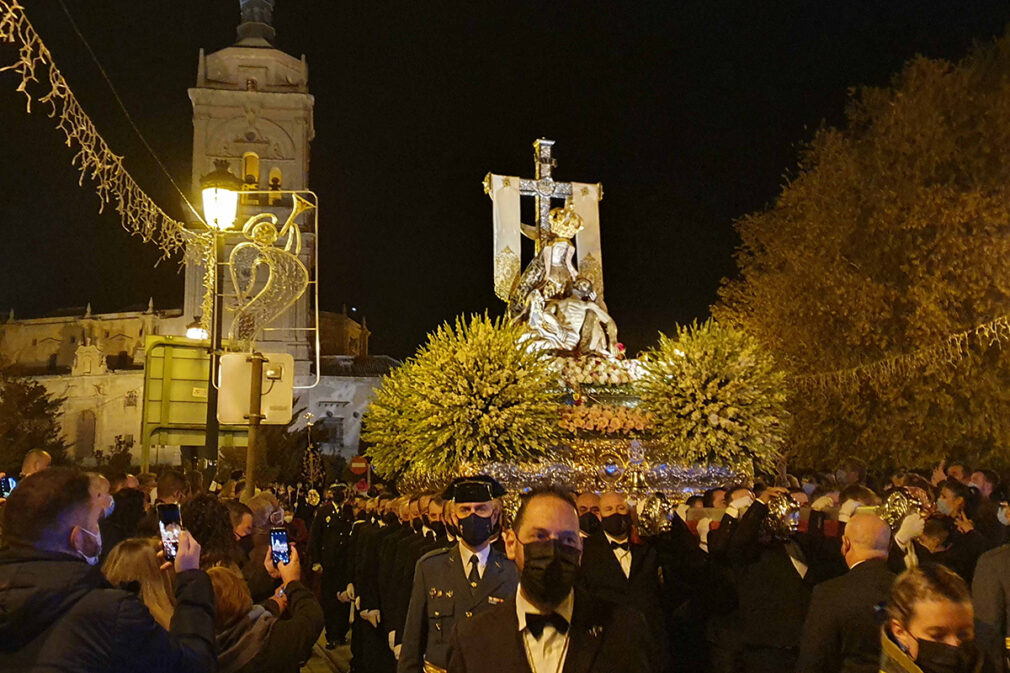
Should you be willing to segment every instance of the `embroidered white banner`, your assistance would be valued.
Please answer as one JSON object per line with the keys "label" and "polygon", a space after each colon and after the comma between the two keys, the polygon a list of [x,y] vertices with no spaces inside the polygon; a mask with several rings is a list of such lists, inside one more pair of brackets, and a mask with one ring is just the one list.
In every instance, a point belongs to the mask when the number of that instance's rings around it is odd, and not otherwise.
{"label": "embroidered white banner", "polygon": [[493,201],[493,266],[495,295],[507,302],[513,284],[521,270],[521,236],[520,179],[515,177],[490,174],[490,195]]}
{"label": "embroidered white banner", "polygon": [[577,213],[583,220],[583,228],[576,236],[576,264],[580,275],[590,279],[598,296],[598,300],[602,303],[604,291],[599,211],[599,202],[602,198],[601,184],[591,184],[572,182],[572,202]]}

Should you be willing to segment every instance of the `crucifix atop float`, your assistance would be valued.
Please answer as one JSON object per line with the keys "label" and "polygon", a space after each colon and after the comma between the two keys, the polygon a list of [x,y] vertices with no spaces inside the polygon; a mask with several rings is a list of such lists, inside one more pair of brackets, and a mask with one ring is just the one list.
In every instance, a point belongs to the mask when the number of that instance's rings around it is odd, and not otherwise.
{"label": "crucifix atop float", "polygon": [[[602,197],[601,184],[555,181],[552,174],[556,162],[552,155],[554,140],[541,139],[534,142],[535,178],[527,179],[488,173],[483,186],[493,203],[494,287],[496,295],[508,304],[508,314],[512,321],[526,323],[528,347],[564,354],[595,354],[607,357],[616,353],[616,327],[603,302],[602,255],[598,204]],[[535,199],[535,226],[521,223],[521,199],[524,195]],[[524,235],[535,241],[535,256],[524,270],[521,265],[521,239]]]}
{"label": "crucifix atop float", "polygon": [[[533,143],[535,178],[529,179],[488,173],[484,180],[484,189],[493,201],[494,253],[494,275],[496,296],[507,302],[513,286],[518,280],[521,268],[521,235],[534,240],[537,254],[556,236],[551,229],[551,210],[557,206],[570,206],[583,222],[575,237],[576,263],[581,275],[591,281],[598,296],[602,298],[603,292],[602,259],[598,205],[603,195],[602,185],[598,183],[561,182],[553,179],[553,169],[558,165],[553,155],[554,140],[542,138]],[[535,198],[535,224],[531,226],[520,223],[520,205],[522,196]]]}

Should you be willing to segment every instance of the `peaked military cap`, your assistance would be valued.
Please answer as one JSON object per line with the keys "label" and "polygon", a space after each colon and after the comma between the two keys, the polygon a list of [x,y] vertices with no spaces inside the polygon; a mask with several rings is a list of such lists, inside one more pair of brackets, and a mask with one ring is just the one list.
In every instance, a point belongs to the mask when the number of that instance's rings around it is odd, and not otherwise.
{"label": "peaked military cap", "polygon": [[461,477],[453,481],[443,494],[443,499],[452,500],[458,503],[471,502],[485,502],[505,495],[506,491],[496,480],[489,476],[481,475],[470,477]]}

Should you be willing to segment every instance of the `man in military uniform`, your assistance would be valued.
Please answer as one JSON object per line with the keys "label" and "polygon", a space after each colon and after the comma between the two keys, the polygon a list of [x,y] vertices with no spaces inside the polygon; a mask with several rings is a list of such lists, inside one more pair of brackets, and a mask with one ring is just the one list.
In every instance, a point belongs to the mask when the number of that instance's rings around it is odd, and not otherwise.
{"label": "man in military uniform", "polygon": [[346,490],[331,488],[327,492],[327,501],[319,507],[312,522],[310,537],[314,572],[322,572],[321,589],[321,601],[325,616],[327,649],[333,649],[339,644],[345,644],[349,621],[349,604],[338,600],[337,594],[345,589],[349,580],[347,576],[347,557],[352,521],[343,513],[343,505],[346,498]]}
{"label": "man in military uniform", "polygon": [[460,533],[457,543],[448,548],[430,552],[417,561],[397,669],[397,673],[445,673],[450,636],[457,622],[464,622],[515,595],[518,584],[518,572],[514,563],[492,548],[490,544],[498,527],[501,514],[500,499],[505,490],[489,476],[456,479],[442,497],[453,501],[449,518]]}

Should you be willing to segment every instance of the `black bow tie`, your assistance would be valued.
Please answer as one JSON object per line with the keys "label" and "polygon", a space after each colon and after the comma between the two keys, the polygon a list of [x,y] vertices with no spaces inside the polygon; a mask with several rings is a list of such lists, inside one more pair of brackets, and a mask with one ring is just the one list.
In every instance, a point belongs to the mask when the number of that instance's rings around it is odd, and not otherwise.
{"label": "black bow tie", "polygon": [[568,621],[563,617],[556,613],[545,614],[533,613],[526,613],[526,626],[535,639],[539,640],[544,630],[545,626],[550,625],[554,627],[560,634],[564,634],[568,631],[569,625]]}
{"label": "black bow tie", "polygon": [[624,542],[610,541],[610,545],[612,549],[617,549],[619,548],[629,552],[630,547],[628,542]]}

